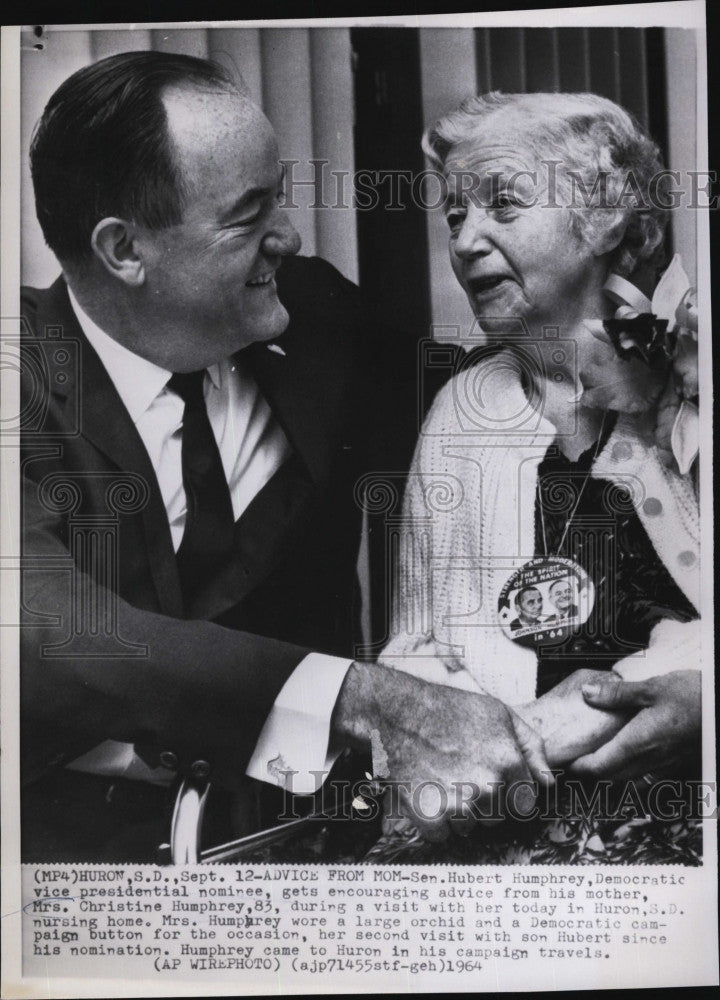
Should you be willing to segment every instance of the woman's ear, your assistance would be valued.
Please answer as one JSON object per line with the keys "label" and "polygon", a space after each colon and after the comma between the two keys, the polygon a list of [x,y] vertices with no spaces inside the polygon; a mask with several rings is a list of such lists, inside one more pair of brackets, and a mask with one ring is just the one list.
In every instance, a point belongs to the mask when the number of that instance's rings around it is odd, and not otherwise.
{"label": "woman's ear", "polygon": [[111,276],[120,280],[128,285],[136,287],[143,284],[145,277],[145,268],[141,257],[136,250],[134,228],[133,224],[119,218],[107,217],[96,224],[91,237],[91,244],[94,253]]}
{"label": "woman's ear", "polygon": [[607,213],[603,226],[596,231],[593,250],[595,256],[603,256],[613,252],[623,240],[628,224],[628,217],[620,211],[611,212],[603,209]]}

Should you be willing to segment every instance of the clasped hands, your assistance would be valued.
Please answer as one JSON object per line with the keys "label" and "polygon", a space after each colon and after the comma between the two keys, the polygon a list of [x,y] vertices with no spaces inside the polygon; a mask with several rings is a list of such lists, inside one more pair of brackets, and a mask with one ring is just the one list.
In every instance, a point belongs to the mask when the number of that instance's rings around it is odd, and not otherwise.
{"label": "clasped hands", "polygon": [[699,670],[678,670],[637,682],[626,681],[613,672],[584,669],[575,672],[540,698],[515,709],[541,735],[546,755],[551,766],[564,768],[574,774],[592,777],[629,778],[640,776],[651,770],[663,771],[675,764],[691,746],[700,733],[701,717],[701,676]]}
{"label": "clasped hands", "polygon": [[444,840],[451,830],[465,835],[478,823],[496,822],[507,814],[530,815],[540,789],[554,783],[553,770],[564,769],[578,776],[619,778],[637,776],[672,765],[689,748],[700,733],[700,671],[680,670],[640,682],[628,682],[606,671],[578,670],[538,700],[511,708],[490,695],[427,682],[395,669],[354,663],[338,702],[334,723],[337,734],[359,745],[380,747],[386,772],[377,776],[386,779],[394,796],[391,807],[410,819],[426,841]]}

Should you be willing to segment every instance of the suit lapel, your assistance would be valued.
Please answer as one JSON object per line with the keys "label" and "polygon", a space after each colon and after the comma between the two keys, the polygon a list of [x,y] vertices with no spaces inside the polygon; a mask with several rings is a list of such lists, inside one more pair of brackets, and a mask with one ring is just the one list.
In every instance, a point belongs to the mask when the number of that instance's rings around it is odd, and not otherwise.
{"label": "suit lapel", "polygon": [[233,549],[227,562],[197,594],[188,609],[188,617],[212,620],[237,605],[260,585],[287,554],[300,524],[307,515],[315,495],[315,490],[302,463],[297,456],[293,454],[255,497],[236,523]]}
{"label": "suit lapel", "polygon": [[[138,473],[148,482],[150,499],[142,514],[149,565],[163,613],[213,619],[243,599],[277,564],[294,530],[306,515],[309,505],[328,479],[341,432],[341,413],[351,361],[341,348],[342,338],[328,337],[322,319],[305,317],[301,311],[293,311],[290,326],[277,345],[281,353],[262,342],[243,349],[238,359],[252,373],[290,443],[294,453],[253,500],[236,523],[234,552],[226,565],[185,611],[167,517],[153,468],[136,429],[99,358],[83,334],[71,307],[63,279],[59,279],[38,305],[38,328],[62,325],[66,335],[80,341],[82,359],[79,386],[82,420],[81,431],[117,468]],[[73,387],[70,382],[53,390],[68,397]]]}
{"label": "suit lapel", "polygon": [[78,375],[60,384],[50,375],[51,393],[70,400],[72,393],[77,393],[80,433],[108,458],[118,470],[134,472],[143,478],[148,488],[148,501],[141,513],[146,541],[148,562],[160,606],[166,614],[182,616],[182,596],[168,521],[154,469],[138,432],[101,361],[83,333],[70,304],[64,280],[60,278],[38,303],[37,324],[40,333],[50,327],[61,328],[66,339],[75,339],[79,342]]}
{"label": "suit lapel", "polygon": [[255,345],[242,353],[242,361],[247,364],[295,452],[299,457],[315,483],[321,483],[325,480],[331,463],[335,445],[334,427],[329,423],[333,416],[335,388],[326,371],[326,358],[309,356],[300,337],[284,337],[280,342],[285,355],[271,351],[267,345]]}

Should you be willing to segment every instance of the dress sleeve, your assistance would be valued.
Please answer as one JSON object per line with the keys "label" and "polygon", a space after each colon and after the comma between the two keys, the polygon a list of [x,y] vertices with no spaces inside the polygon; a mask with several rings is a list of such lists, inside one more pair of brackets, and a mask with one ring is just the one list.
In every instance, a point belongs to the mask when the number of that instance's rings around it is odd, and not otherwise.
{"label": "dress sleeve", "polygon": [[453,551],[457,517],[463,506],[455,502],[462,499],[463,484],[457,474],[456,461],[447,455],[443,446],[448,437],[448,411],[453,403],[450,387],[445,387],[438,395],[421,431],[406,484],[398,542],[393,561],[393,595],[390,639],[378,660],[382,665],[407,672],[424,680],[478,692],[482,690],[448,641],[444,643],[440,626],[445,611],[453,605],[452,592],[453,578],[442,570],[442,555]]}
{"label": "dress sleeve", "polygon": [[685,623],[669,619],[663,619],[653,628],[647,649],[619,661],[613,668],[625,681],[641,681],[678,670],[701,669],[701,623],[699,618]]}

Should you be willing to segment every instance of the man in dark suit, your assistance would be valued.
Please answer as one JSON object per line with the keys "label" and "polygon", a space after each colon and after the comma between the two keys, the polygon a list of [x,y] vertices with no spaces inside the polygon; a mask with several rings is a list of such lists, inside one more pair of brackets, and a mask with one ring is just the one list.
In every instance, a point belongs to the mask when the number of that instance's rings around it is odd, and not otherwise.
{"label": "man in dark suit", "polygon": [[[435,688],[404,674],[353,660],[355,574],[361,515],[355,487],[368,472],[397,472],[399,452],[390,448],[396,423],[383,360],[383,338],[363,314],[356,289],[322,260],[292,260],[300,240],[278,203],[282,180],[273,130],[258,108],[213,63],[162,53],[126,53],[77,72],[52,96],[34,136],[31,160],[38,218],[64,273],[50,289],[25,294],[23,502],[22,757],[26,780],[22,819],[24,860],[150,860],[167,784],[177,773],[245,795],[250,779],[305,792],[341,747],[368,748],[372,734],[388,759],[389,776],[409,783],[401,801],[430,837],[448,834],[456,781],[476,782],[475,800],[486,798],[489,782],[529,777],[544,765],[539,744],[517,718],[495,699]],[[421,782],[441,790],[441,807],[425,809]]]}
{"label": "man in dark suit", "polygon": [[548,589],[548,596],[556,612],[546,618],[544,624],[557,624],[577,618],[579,611],[577,600],[577,582],[574,576],[570,575],[554,581]]}

